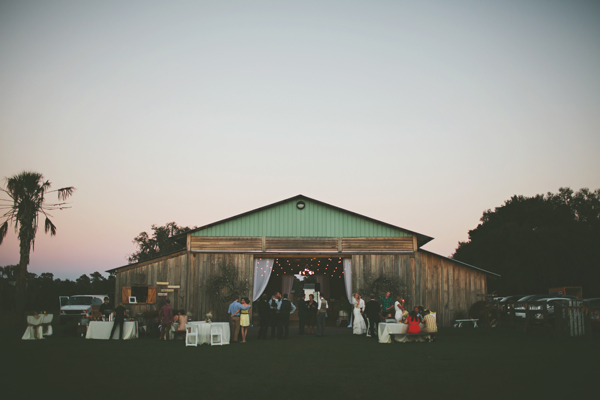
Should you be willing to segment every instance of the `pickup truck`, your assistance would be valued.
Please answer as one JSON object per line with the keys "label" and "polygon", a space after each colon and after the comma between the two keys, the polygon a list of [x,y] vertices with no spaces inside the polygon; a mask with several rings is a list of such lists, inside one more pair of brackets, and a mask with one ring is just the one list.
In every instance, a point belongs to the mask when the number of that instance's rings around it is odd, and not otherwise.
{"label": "pickup truck", "polygon": [[60,306],[60,323],[63,324],[68,320],[79,320],[91,314],[91,309],[92,305],[100,306],[107,295],[76,295],[72,296],[59,296]]}

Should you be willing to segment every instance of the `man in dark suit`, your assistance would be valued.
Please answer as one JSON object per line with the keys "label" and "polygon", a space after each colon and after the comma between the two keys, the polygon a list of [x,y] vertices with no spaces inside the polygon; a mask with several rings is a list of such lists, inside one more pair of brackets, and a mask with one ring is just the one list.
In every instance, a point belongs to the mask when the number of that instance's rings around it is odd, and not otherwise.
{"label": "man in dark suit", "polygon": [[294,304],[288,300],[288,295],[284,293],[280,308],[281,321],[280,328],[282,328],[278,330],[278,339],[287,339],[289,331],[289,323],[290,315],[294,313],[296,309]]}
{"label": "man in dark suit", "polygon": [[119,305],[115,310],[115,318],[113,322],[113,325],[109,339],[112,339],[117,325],[120,325],[119,339],[122,340],[123,338],[123,329],[126,315],[127,311],[123,306],[124,305]]}
{"label": "man in dark suit", "polygon": [[378,324],[380,321],[380,304],[375,298],[375,294],[370,294],[370,300],[366,303],[365,310],[369,324],[369,329],[367,333],[367,337],[374,335],[377,339],[378,335]]}
{"label": "man in dark suit", "polygon": [[299,335],[304,335],[304,329],[306,320],[306,316],[308,308],[305,299],[305,295],[303,294],[301,298],[298,299],[297,305],[299,321]]}
{"label": "man in dark suit", "polygon": [[259,300],[257,306],[259,317],[260,328],[258,335],[258,339],[267,339],[267,334],[268,328],[270,324],[270,309],[268,301],[268,296],[264,293]]}

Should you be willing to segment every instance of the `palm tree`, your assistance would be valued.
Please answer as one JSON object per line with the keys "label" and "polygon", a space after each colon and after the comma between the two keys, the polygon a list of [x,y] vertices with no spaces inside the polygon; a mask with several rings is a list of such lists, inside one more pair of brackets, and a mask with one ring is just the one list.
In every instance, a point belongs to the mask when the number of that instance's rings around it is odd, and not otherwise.
{"label": "palm tree", "polygon": [[[17,271],[16,298],[15,304],[17,318],[21,317],[25,309],[27,268],[30,258],[30,252],[34,247],[35,237],[40,217],[45,217],[44,226],[45,233],[50,232],[51,236],[56,235],[56,228],[49,218],[49,211],[70,208],[64,201],[73,194],[75,187],[67,187],[56,190],[50,190],[51,183],[43,178],[41,173],[25,171],[6,179],[6,189],[0,188],[2,192],[6,193],[10,199],[0,199],[0,209],[8,210],[3,215],[6,219],[0,227],[0,245],[7,234],[9,225],[14,225],[15,232],[18,232],[18,238],[20,242],[20,259]],[[46,204],[45,197],[48,193],[58,193],[58,203]]]}

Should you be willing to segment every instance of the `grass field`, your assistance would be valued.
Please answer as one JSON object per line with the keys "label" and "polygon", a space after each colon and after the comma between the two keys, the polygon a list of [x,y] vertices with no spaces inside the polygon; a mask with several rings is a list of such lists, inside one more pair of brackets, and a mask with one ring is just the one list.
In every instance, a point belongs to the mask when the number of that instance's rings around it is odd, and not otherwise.
{"label": "grass field", "polygon": [[88,340],[65,334],[58,327],[54,336],[41,341],[21,341],[21,333],[11,329],[0,330],[2,353],[1,373],[3,399],[35,399],[39,398],[80,399],[101,398],[105,399],[206,398],[218,399],[241,398],[298,399],[429,398],[504,399],[527,398],[596,398],[598,393],[600,342],[596,336],[591,342],[583,339],[557,340],[542,334],[526,334],[521,331],[499,328],[489,333],[478,329],[442,329],[434,343],[380,344],[375,340],[350,334],[350,328],[330,328],[325,338],[292,335],[289,340],[271,341],[257,341],[255,329],[246,344],[237,343],[221,347],[215,346],[185,347],[183,341],[166,342],[148,338],[130,341],[110,341]]}

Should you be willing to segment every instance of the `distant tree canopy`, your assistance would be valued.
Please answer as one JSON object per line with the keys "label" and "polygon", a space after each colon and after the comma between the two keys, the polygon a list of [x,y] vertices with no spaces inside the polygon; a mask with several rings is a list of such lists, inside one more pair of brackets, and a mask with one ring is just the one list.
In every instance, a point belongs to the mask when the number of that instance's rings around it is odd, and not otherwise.
{"label": "distant tree canopy", "polygon": [[152,237],[146,232],[142,232],[132,241],[137,245],[138,249],[136,252],[132,253],[128,260],[130,264],[147,260],[159,256],[171,253],[185,248],[185,246],[175,242],[171,237],[195,228],[184,227],[180,227],[174,222],[170,222],[163,226],[158,227],[152,224]]}
{"label": "distant tree canopy", "polygon": [[557,194],[536,195],[532,197],[514,196],[502,206],[484,212],[477,227],[469,232],[469,241],[460,243],[452,257],[457,260],[501,274],[500,280],[489,280],[489,290],[497,290],[502,294],[521,294],[548,293],[549,288],[565,286],[582,286],[584,297],[600,296],[600,212],[600,189],[593,191],[582,189],[575,193],[569,188],[560,188]]}
{"label": "distant tree canopy", "polygon": [[[53,273],[43,273],[37,275],[28,271],[27,278],[27,293],[25,304],[25,311],[56,311],[59,307],[59,296],[66,296],[88,294],[107,294],[114,302],[115,280],[115,274],[111,273],[107,279],[99,272],[94,272],[89,276],[84,274],[74,281],[68,279],[62,280],[54,277]],[[18,270],[18,265],[0,266],[0,312],[15,312],[15,295]]]}

